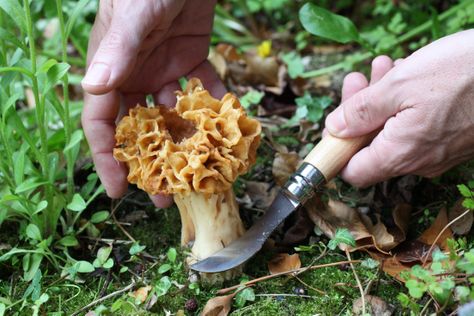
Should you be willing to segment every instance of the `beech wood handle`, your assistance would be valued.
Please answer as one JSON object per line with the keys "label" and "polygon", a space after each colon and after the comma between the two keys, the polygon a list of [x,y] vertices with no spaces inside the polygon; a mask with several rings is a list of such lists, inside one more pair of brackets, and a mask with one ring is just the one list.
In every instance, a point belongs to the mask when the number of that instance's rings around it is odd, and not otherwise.
{"label": "beech wood handle", "polygon": [[349,139],[343,139],[335,137],[329,134],[324,137],[306,157],[303,161],[309,163],[318,169],[324,176],[327,182],[328,181],[336,176],[352,157],[355,154],[363,147],[369,143],[375,135],[375,133],[371,133],[371,134]]}

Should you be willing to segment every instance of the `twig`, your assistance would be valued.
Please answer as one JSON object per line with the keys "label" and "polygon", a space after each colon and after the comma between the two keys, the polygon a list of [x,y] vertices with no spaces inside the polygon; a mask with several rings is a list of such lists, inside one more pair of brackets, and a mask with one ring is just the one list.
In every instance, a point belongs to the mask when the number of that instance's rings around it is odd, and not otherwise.
{"label": "twig", "polygon": [[434,299],[430,297],[430,298],[424,306],[422,310],[420,311],[420,315],[423,315],[425,311],[426,311],[430,304],[433,300]]}
{"label": "twig", "polygon": [[261,281],[263,281],[277,277],[285,275],[299,274],[299,272],[309,270],[313,270],[321,268],[337,266],[341,264],[347,264],[360,263],[362,260],[355,260],[349,261],[345,260],[347,261],[343,261],[311,266],[287,271],[274,274],[268,275],[240,284],[230,287],[222,289],[217,292],[219,294],[224,294],[236,289],[242,286],[247,286],[255,284]]}
{"label": "twig", "polygon": [[264,297],[296,297],[311,298],[315,298],[315,296],[305,295],[291,294],[287,294],[283,293],[281,294],[255,294],[255,296]]}
{"label": "twig", "polygon": [[124,288],[117,291],[113,292],[94,301],[83,307],[79,310],[73,313],[71,316],[75,316],[92,307],[110,298],[114,297],[127,291],[131,289],[137,284],[134,280],[133,282]]}
{"label": "twig", "polygon": [[428,258],[436,245],[436,244],[443,233],[454,223],[463,217],[470,212],[472,211],[468,209],[463,213],[449,222],[439,233],[430,247],[429,250],[424,257],[422,263],[423,261],[423,265],[425,265]]}
{"label": "twig", "polygon": [[292,276],[295,278],[301,283],[308,288],[309,288],[322,295],[326,295],[327,293],[321,290],[310,285],[305,282],[300,278],[296,275]]}
{"label": "twig", "polygon": [[359,278],[352,263],[350,254],[348,250],[346,250],[346,255],[349,261],[350,266],[352,270],[357,283],[359,289],[361,294],[362,303],[363,315],[366,315],[366,306],[364,289],[363,288]]}
{"label": "twig", "polygon": [[133,242],[137,242],[136,241],[125,229],[118,221],[115,215],[115,212],[114,212],[112,213],[111,214],[112,218],[114,222],[117,226],[122,231],[124,235],[126,235],[128,239],[129,239]]}

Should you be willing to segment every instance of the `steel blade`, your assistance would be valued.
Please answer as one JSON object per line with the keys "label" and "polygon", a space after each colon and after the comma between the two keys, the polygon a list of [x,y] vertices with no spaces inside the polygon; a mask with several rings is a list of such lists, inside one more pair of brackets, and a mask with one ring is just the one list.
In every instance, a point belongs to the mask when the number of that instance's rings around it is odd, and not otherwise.
{"label": "steel blade", "polygon": [[289,197],[282,191],[280,191],[266,213],[254,223],[252,227],[240,238],[232,242],[224,248],[211,256],[192,265],[191,269],[201,272],[212,273],[225,271],[233,268],[245,262],[261,249],[265,241],[277,226],[295,210],[299,206],[299,202]]}

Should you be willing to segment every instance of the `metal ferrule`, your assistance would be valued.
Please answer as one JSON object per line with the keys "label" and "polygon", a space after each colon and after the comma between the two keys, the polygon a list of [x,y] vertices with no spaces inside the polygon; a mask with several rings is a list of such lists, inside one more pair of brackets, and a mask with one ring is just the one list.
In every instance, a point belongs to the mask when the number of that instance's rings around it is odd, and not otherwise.
{"label": "metal ferrule", "polygon": [[304,162],[298,169],[289,179],[283,187],[283,190],[292,198],[302,203],[304,203],[310,198],[314,195],[318,187],[326,181],[324,176],[317,168],[312,165],[308,163]]}

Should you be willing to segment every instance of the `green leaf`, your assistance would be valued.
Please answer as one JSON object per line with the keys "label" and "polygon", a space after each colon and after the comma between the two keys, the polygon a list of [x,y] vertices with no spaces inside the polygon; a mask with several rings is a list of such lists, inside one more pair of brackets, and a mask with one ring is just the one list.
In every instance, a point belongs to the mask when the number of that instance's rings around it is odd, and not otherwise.
{"label": "green leaf", "polygon": [[15,152],[13,155],[13,160],[15,163],[13,167],[14,167],[14,176],[15,182],[18,186],[20,184],[24,181],[25,171],[25,163],[26,149]]}
{"label": "green leaf", "polygon": [[89,273],[95,271],[95,269],[93,265],[90,262],[86,261],[77,261],[74,265],[76,271],[80,273]]}
{"label": "green leaf", "polygon": [[167,253],[168,260],[173,263],[177,262],[176,261],[177,256],[177,252],[175,248],[170,248]]}
{"label": "green leaf", "polygon": [[101,266],[105,269],[109,269],[113,267],[114,266],[114,262],[112,258],[110,258]]}
{"label": "green leaf", "polygon": [[246,109],[247,109],[252,105],[258,104],[261,101],[265,94],[262,92],[255,90],[249,90],[245,95],[240,98],[240,102],[242,106]]}
{"label": "green leaf", "polygon": [[68,38],[78,17],[79,17],[83,10],[90,1],[91,0],[81,0],[75,4],[73,12],[70,15],[65,28],[65,38]]}
{"label": "green leaf", "polygon": [[79,212],[83,211],[87,206],[86,202],[84,200],[81,195],[76,193],[76,195],[75,193],[72,200],[67,206],[67,208],[72,211]]}
{"label": "green leaf", "polygon": [[78,245],[79,244],[75,236],[69,235],[70,236],[66,236],[59,240],[59,243],[64,246],[67,247],[73,247]]}
{"label": "green leaf", "polygon": [[9,42],[15,46],[20,48],[24,51],[26,52],[27,50],[25,44],[14,35],[10,32],[0,27],[0,39],[6,42]]}
{"label": "green leaf", "polygon": [[127,272],[129,268],[126,266],[122,266],[120,269],[119,273],[123,273]]}
{"label": "green leaf", "polygon": [[24,12],[22,7],[19,2],[20,1],[12,0],[0,0],[0,8],[4,10],[6,14],[8,14],[15,23],[24,31],[26,30],[26,24]]}
{"label": "green leaf", "polygon": [[328,246],[331,250],[335,250],[337,246],[341,244],[345,244],[354,247],[356,246],[355,240],[354,238],[348,229],[344,228],[338,228],[335,233],[335,234],[334,238],[329,241]]}
{"label": "green leaf", "polygon": [[158,270],[159,273],[162,274],[166,273],[167,271],[171,270],[172,266],[169,264],[164,264],[160,266]]}
{"label": "green leaf", "polygon": [[469,198],[473,197],[473,193],[471,191],[466,185],[462,184],[461,184],[457,186],[458,188],[458,189],[463,197]]}
{"label": "green leaf", "polygon": [[17,194],[23,193],[27,191],[30,191],[37,188],[38,187],[47,183],[49,182],[45,181],[39,181],[39,179],[35,177],[28,179],[16,187],[15,192]]}
{"label": "green leaf", "polygon": [[108,219],[110,213],[109,212],[104,210],[105,211],[100,211],[93,214],[90,220],[91,222],[95,224],[103,222]]}
{"label": "green leaf", "polygon": [[0,316],[4,316],[5,314],[6,308],[5,304],[1,303],[0,304]]}
{"label": "green leaf", "polygon": [[300,55],[299,55],[295,52],[290,52],[281,56],[282,60],[286,63],[288,69],[288,73],[289,75],[292,79],[296,78],[301,75],[304,71],[304,67],[302,59]]}
{"label": "green leaf", "polygon": [[105,264],[110,255],[112,248],[111,246],[104,246],[99,249],[97,254],[97,258],[99,261],[101,265]]}
{"label": "green leaf", "polygon": [[253,288],[246,288],[240,292],[236,295],[235,302],[236,300],[236,306],[240,308],[245,306],[246,302],[249,301],[254,301],[255,299],[255,294]]}
{"label": "green leaf", "polygon": [[163,276],[155,286],[155,288],[156,296],[159,297],[164,295],[168,292],[171,287],[172,284],[168,276]]}
{"label": "green leaf", "polygon": [[321,7],[315,5],[311,3],[307,3],[299,10],[299,17],[302,24],[305,29],[312,34],[341,43],[347,43],[353,41],[360,42],[361,40],[360,36],[354,24],[347,18],[343,16],[335,14]]}
{"label": "green leaf", "polygon": [[40,73],[47,73],[50,68],[59,63],[58,62],[58,61],[54,59],[50,59],[46,61],[38,68],[38,69],[36,74],[38,75]]}
{"label": "green leaf", "polygon": [[409,291],[409,293],[412,297],[417,299],[421,298],[426,291],[427,289],[426,285],[423,283],[418,282],[417,280],[411,279],[405,283],[405,284]]}
{"label": "green leaf", "polygon": [[463,207],[470,209],[474,209],[474,199],[470,198],[466,198],[463,202],[463,204],[462,202]]}
{"label": "green leaf", "polygon": [[378,267],[379,266],[379,262],[371,258],[364,259],[361,263],[362,266],[370,269],[374,269]]}
{"label": "green leaf", "polygon": [[26,235],[30,238],[34,240],[41,241],[42,238],[40,230],[36,224],[31,223],[27,226],[26,231]]}
{"label": "green leaf", "polygon": [[469,188],[474,189],[474,180],[470,180],[468,183]]}
{"label": "green leaf", "polygon": [[143,251],[146,247],[147,246],[141,246],[138,242],[134,242],[131,247],[129,251],[129,254],[133,256]]}
{"label": "green leaf", "polygon": [[66,152],[74,148],[75,146],[81,142],[84,137],[83,131],[81,130],[76,130],[72,135],[70,141],[64,149],[65,153]]}
{"label": "green leaf", "polygon": [[467,301],[471,292],[468,286],[456,286],[455,289],[455,293],[457,300],[462,301]]}
{"label": "green leaf", "polygon": [[39,213],[44,210],[48,206],[48,202],[45,200],[43,200],[38,203],[34,212],[33,215],[35,215]]}
{"label": "green leaf", "polygon": [[24,274],[24,280],[28,282],[32,280],[36,274],[39,269],[41,262],[43,258],[43,254],[37,253],[35,253],[31,255],[30,263],[29,264],[29,268]]}

